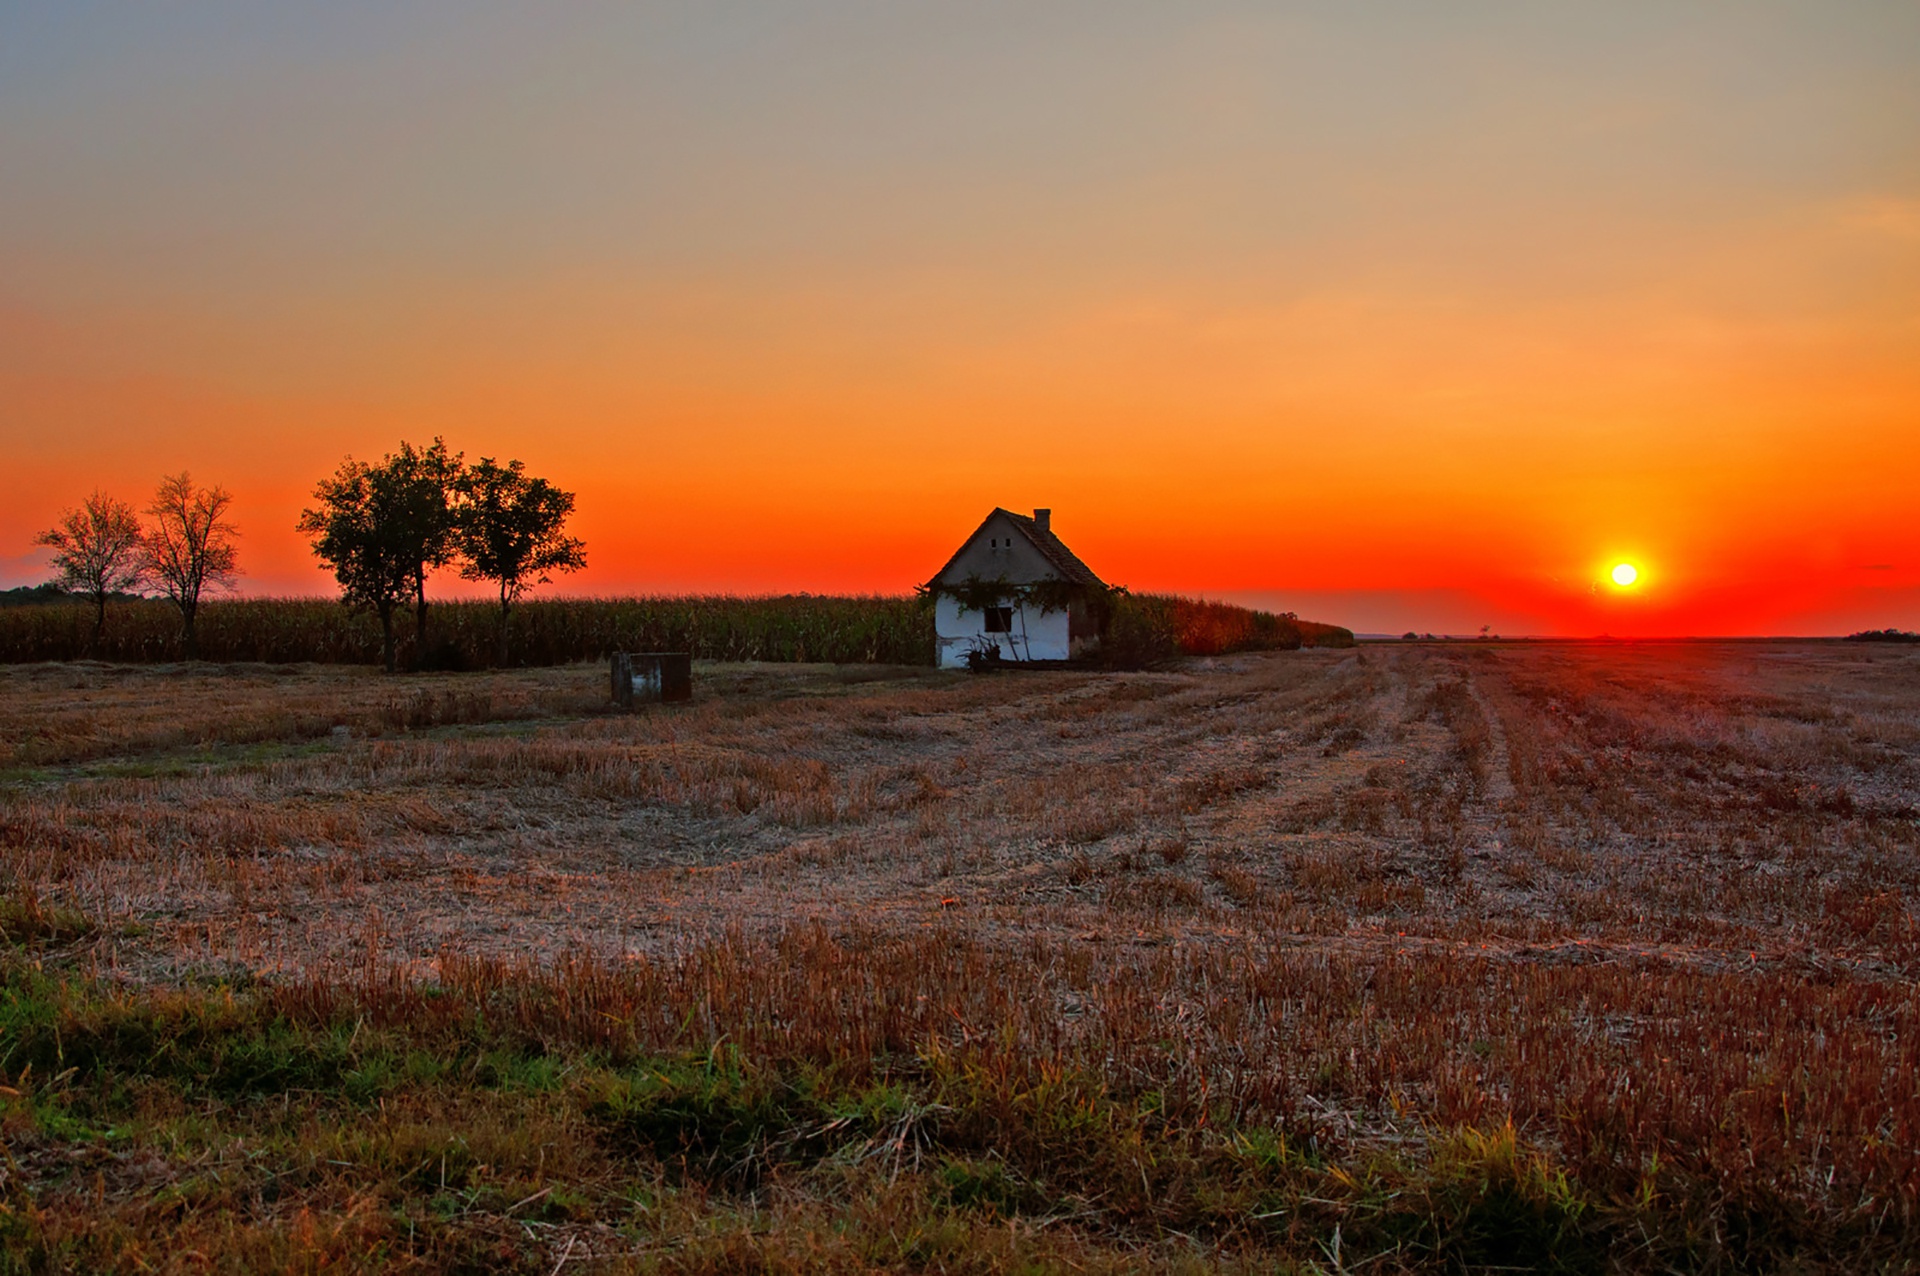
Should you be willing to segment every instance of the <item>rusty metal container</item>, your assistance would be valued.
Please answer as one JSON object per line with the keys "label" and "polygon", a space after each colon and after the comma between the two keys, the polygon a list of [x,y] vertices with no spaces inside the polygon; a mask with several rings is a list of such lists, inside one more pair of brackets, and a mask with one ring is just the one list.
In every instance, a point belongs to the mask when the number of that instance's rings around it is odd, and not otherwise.
{"label": "rusty metal container", "polygon": [[677,702],[691,700],[691,656],[687,653],[614,653],[611,659],[611,686],[613,702],[623,708],[631,708],[637,704]]}

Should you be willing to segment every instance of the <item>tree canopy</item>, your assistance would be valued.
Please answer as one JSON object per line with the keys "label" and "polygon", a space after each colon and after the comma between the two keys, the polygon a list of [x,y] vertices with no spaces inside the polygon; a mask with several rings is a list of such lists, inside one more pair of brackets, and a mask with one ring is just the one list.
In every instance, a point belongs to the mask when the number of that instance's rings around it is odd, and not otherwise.
{"label": "tree canopy", "polygon": [[382,622],[384,664],[389,673],[397,667],[392,612],[413,586],[415,561],[402,510],[402,497],[384,466],[379,469],[348,457],[330,478],[319,481],[313,494],[319,505],[303,510],[297,529],[311,538],[313,553],[333,571],[347,605],[371,609]]}
{"label": "tree canopy", "polygon": [[462,473],[456,483],[458,502],[455,539],[465,579],[490,581],[497,586],[501,610],[497,660],[504,665],[507,655],[507,616],[512,605],[532,586],[550,581],[552,572],[577,570],[585,566],[584,542],[565,534],[564,525],[574,508],[574,495],[526,473],[523,463],[515,459],[503,466],[485,456]]}
{"label": "tree canopy", "polygon": [[456,519],[452,500],[463,467],[461,454],[450,453],[443,439],[437,436],[429,447],[418,449],[402,440],[398,452],[383,459],[381,480],[390,495],[397,537],[409,562],[417,644],[425,645],[427,620],[426,579],[432,569],[447,565],[453,558]]}
{"label": "tree canopy", "polygon": [[425,640],[425,579],[431,568],[447,564],[454,550],[452,492],[460,472],[460,457],[451,455],[438,437],[431,446],[420,450],[404,442],[376,466],[348,457],[331,478],[323,479],[315,488],[316,507],[304,510],[297,527],[312,540],[313,553],[332,569],[347,604],[371,609],[382,622],[384,667],[391,673],[397,667],[394,610],[411,598],[415,610],[417,637]]}

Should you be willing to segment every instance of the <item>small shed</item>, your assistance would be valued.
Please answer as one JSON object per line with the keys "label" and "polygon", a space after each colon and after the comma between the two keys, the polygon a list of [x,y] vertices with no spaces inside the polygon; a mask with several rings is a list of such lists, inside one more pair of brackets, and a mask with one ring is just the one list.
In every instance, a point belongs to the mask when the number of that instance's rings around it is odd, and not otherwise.
{"label": "small shed", "polygon": [[983,657],[1019,662],[1059,661],[1075,658],[1098,637],[1098,605],[1108,587],[1052,530],[1050,509],[1035,509],[1031,518],[996,507],[925,587],[934,596],[937,663],[946,668],[965,667]]}
{"label": "small shed", "polygon": [[611,691],[614,704],[631,710],[636,704],[681,702],[692,699],[691,653],[634,653],[616,652],[611,655]]}

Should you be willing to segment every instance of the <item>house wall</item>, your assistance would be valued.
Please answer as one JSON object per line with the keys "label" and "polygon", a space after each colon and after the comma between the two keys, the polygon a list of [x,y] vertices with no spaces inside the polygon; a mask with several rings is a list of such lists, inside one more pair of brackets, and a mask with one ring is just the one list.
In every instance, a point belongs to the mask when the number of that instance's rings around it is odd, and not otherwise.
{"label": "house wall", "polygon": [[986,634],[984,613],[972,609],[962,613],[956,600],[942,594],[935,602],[936,648],[938,665],[947,668],[966,668],[968,653],[978,647],[997,646],[1004,660],[1065,660],[1071,653],[1069,614],[1064,609],[1044,613],[1034,606],[1016,608],[1010,634]]}

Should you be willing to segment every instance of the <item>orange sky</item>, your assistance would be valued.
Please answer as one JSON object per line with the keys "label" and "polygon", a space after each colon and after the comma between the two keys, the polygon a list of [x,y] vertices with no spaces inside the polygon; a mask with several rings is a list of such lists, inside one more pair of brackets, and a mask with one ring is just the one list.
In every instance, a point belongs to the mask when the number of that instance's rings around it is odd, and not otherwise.
{"label": "orange sky", "polygon": [[[253,7],[187,19],[129,5],[0,19],[0,585],[44,578],[31,535],[97,485],[139,503],[162,473],[185,468],[234,490],[251,593],[326,590],[292,524],[311,485],[341,460],[441,434],[471,455],[515,456],[577,494],[591,566],[564,590],[901,590],[928,576],[992,505],[1053,507],[1058,531],[1110,581],[1255,600],[1365,629],[1544,633],[1815,633],[1920,621],[1920,76],[1920,11],[1889,5],[1543,13],[1522,5],[1312,7],[1042,5],[906,11],[882,4],[649,6],[542,17],[479,5]],[[1600,584],[1621,557],[1645,572],[1630,595]]]}

